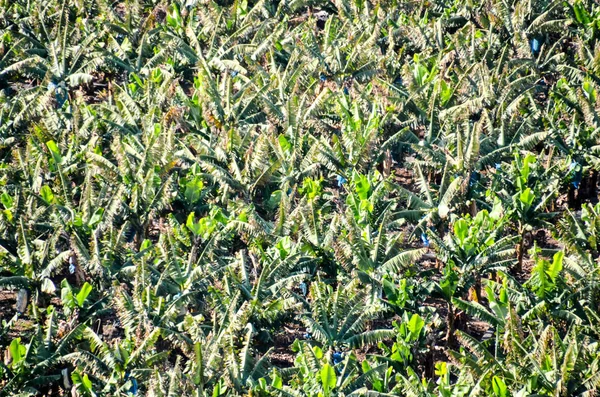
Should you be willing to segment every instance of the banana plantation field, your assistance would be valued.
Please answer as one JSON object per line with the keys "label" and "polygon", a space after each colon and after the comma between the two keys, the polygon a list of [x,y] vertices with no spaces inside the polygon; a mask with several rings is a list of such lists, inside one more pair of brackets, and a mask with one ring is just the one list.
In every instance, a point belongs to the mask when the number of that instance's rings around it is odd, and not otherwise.
{"label": "banana plantation field", "polygon": [[265,396],[314,397],[371,396],[460,397],[595,396],[600,387],[600,3],[589,0],[0,0],[0,396],[157,396],[174,397]]}

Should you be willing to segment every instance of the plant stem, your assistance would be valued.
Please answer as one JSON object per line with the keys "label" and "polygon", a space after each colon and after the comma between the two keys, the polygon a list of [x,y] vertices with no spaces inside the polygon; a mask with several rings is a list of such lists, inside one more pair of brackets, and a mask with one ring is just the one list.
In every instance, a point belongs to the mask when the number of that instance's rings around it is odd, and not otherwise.
{"label": "plant stem", "polygon": [[525,231],[521,229],[520,234],[520,239],[519,243],[517,247],[517,261],[518,259],[517,265],[515,269],[516,273],[518,273],[522,272],[523,255],[524,249],[524,243]]}
{"label": "plant stem", "polygon": [[446,304],[448,305],[447,322],[447,333],[446,338],[448,347],[454,343],[454,313],[453,306],[450,301]]}

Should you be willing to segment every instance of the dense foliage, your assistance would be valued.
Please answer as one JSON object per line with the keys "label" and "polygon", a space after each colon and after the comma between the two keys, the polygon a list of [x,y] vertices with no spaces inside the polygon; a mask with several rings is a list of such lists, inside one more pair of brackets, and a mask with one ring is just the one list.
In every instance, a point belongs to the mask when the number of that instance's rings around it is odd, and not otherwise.
{"label": "dense foliage", "polygon": [[600,165],[600,6],[591,0],[378,0],[126,0],[0,0],[0,395],[155,396],[554,396],[593,395],[600,390],[600,213],[597,188]]}

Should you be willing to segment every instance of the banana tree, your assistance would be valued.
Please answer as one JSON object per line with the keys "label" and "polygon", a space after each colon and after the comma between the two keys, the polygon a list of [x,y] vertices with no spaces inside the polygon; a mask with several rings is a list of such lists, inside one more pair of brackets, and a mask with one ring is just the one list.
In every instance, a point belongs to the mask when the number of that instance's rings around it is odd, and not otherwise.
{"label": "banana tree", "polygon": [[318,396],[331,397],[341,394],[351,396],[357,396],[376,388],[378,384],[383,388],[385,383],[391,382],[390,376],[391,372],[390,367],[386,364],[378,364],[372,367],[365,361],[360,368],[356,355],[350,353],[336,363],[331,353],[322,351],[319,347],[310,345],[302,341],[295,341],[294,350],[297,354],[295,365],[292,369],[293,378],[274,372],[273,381],[269,390],[273,395],[285,397],[298,396],[314,397]]}
{"label": "banana tree", "polygon": [[459,288],[470,289],[474,292],[474,300],[481,301],[481,277],[488,273],[506,269],[512,262],[511,255],[515,253],[512,247],[514,239],[510,236],[502,236],[506,220],[497,214],[491,217],[487,210],[482,210],[474,217],[467,216],[455,219],[453,223],[453,232],[448,234],[442,239],[438,237],[436,233],[428,232],[438,260],[445,264],[451,264],[459,276]]}
{"label": "banana tree", "polygon": [[45,392],[58,393],[60,388],[64,389],[71,384],[67,382],[61,386],[59,380],[64,377],[61,373],[65,368],[64,359],[72,352],[82,336],[87,326],[86,323],[77,324],[72,321],[68,323],[61,321],[61,333],[56,333],[60,316],[54,307],[48,307],[45,313],[40,310],[38,315],[47,321],[45,327],[38,323],[31,338],[28,343],[22,338],[13,339],[8,348],[10,360],[7,364],[0,364],[0,372],[5,381],[0,389],[1,394],[29,393],[34,394]]}
{"label": "banana tree", "polygon": [[355,280],[344,286],[338,285],[335,289],[321,282],[312,282],[309,296],[310,310],[302,314],[301,319],[315,340],[325,349],[331,352],[352,348],[356,348],[382,341],[395,335],[395,331],[385,329],[365,330],[368,322],[378,317],[384,310],[383,306],[377,302],[370,301],[368,289],[359,287],[359,283]]}
{"label": "banana tree", "polygon": [[[531,233],[534,227],[551,227],[549,220],[556,214],[545,212],[551,201],[557,194],[557,180],[551,168],[543,169],[532,153],[524,156],[519,153],[515,153],[515,160],[511,163],[511,167],[503,177],[498,176],[492,181],[492,186],[495,191],[492,195],[500,200],[507,219],[511,220],[516,227],[518,239],[516,247],[517,257],[516,272],[521,273],[526,240]],[[508,179],[509,174],[513,179]]]}
{"label": "banana tree", "polygon": [[461,190],[461,186],[466,180],[459,176],[453,176],[452,167],[447,161],[444,167],[440,185],[429,181],[425,175],[418,161],[415,165],[417,177],[417,184],[419,192],[415,193],[395,183],[390,183],[392,190],[396,191],[406,204],[406,209],[401,209],[394,216],[405,218],[415,224],[413,235],[425,233],[428,228],[434,228],[441,237],[445,234],[447,225],[451,214],[455,210],[459,200],[462,195]]}
{"label": "banana tree", "polygon": [[62,108],[64,104],[71,100],[73,90],[90,83],[95,79],[94,74],[105,63],[99,42],[105,33],[103,29],[93,30],[86,28],[84,24],[75,24],[70,21],[68,3],[51,2],[42,7],[30,6],[30,17],[22,20],[11,32],[13,40],[0,74],[2,79],[14,80],[14,76],[25,75],[37,83],[22,90],[13,101],[18,104],[20,109],[13,122],[16,127],[27,118],[41,116],[47,108]]}

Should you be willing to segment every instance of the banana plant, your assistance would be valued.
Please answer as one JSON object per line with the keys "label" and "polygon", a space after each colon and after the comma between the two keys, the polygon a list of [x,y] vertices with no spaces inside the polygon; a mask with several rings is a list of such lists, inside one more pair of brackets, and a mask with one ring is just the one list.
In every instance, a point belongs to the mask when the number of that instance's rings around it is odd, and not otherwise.
{"label": "banana plant", "polygon": [[536,261],[536,265],[532,271],[532,276],[526,285],[527,285],[535,292],[537,296],[543,299],[549,298],[549,295],[556,291],[560,286],[561,279],[558,277],[563,268],[563,262],[564,254],[561,250],[555,254],[551,263],[544,259],[538,257],[538,249],[534,245],[534,258]]}
{"label": "banana plant", "polygon": [[297,354],[293,371],[294,376],[288,379],[277,372],[272,376],[273,381],[269,391],[276,396],[304,396],[309,397],[318,396],[331,397],[341,394],[351,396],[358,396],[370,390],[375,385],[390,381],[389,377],[391,373],[387,364],[382,364],[371,366],[365,362],[360,367],[357,358],[352,352],[337,361],[330,352],[325,352],[317,346],[312,346],[302,341],[295,341],[294,350]]}
{"label": "banana plant", "polygon": [[462,177],[452,175],[452,166],[447,162],[444,167],[442,177],[439,184],[435,184],[426,177],[419,163],[415,164],[417,178],[416,183],[420,193],[415,193],[395,183],[391,183],[391,188],[396,191],[400,197],[406,204],[406,208],[399,210],[396,216],[404,218],[416,224],[413,235],[425,233],[428,228],[435,228],[438,233],[442,236],[445,234],[447,225],[451,215],[456,209],[459,200],[463,195],[460,188],[464,181]]}
{"label": "banana plant", "polygon": [[506,218],[511,220],[516,229],[518,238],[516,247],[517,259],[515,270],[518,273],[522,271],[523,260],[526,248],[525,244],[527,238],[536,227],[550,227],[549,220],[556,215],[545,211],[557,193],[557,180],[553,176],[550,169],[543,170],[533,154],[529,153],[523,156],[519,153],[515,153],[515,158],[507,175],[511,175],[515,179],[510,180],[506,177],[496,178],[492,184],[496,192],[491,195],[500,199]]}
{"label": "banana plant", "polygon": [[382,314],[384,310],[383,306],[376,302],[369,301],[369,291],[365,288],[360,288],[358,282],[355,280],[344,286],[338,285],[335,289],[321,282],[315,282],[311,283],[309,298],[310,310],[302,314],[301,319],[315,340],[325,349],[332,352],[356,348],[376,343],[394,335],[394,331],[385,329],[366,330],[367,323]]}
{"label": "banana plant", "polygon": [[501,236],[506,220],[497,213],[490,215],[487,210],[480,210],[473,219],[468,215],[464,217],[455,218],[453,222],[453,232],[448,234],[442,239],[433,232],[428,233],[438,260],[445,264],[449,264],[458,273],[460,289],[472,289],[475,300],[481,301],[481,277],[492,272],[504,270],[511,265],[513,251],[512,244],[514,239],[510,236]]}
{"label": "banana plant", "polygon": [[389,363],[401,372],[405,371],[407,367],[414,366],[417,362],[417,358],[422,356],[427,350],[426,342],[428,330],[426,327],[427,319],[423,319],[419,314],[415,313],[409,316],[408,312],[404,312],[400,322],[394,322],[394,327],[397,332],[396,340],[390,348],[386,346],[381,346],[386,356],[384,361]]}
{"label": "banana plant", "polygon": [[35,4],[30,6],[31,15],[14,26],[12,45],[0,73],[3,79],[14,80],[16,76],[23,75],[35,80],[35,84],[22,90],[14,100],[19,109],[13,121],[13,126],[17,128],[26,118],[42,116],[47,108],[61,109],[66,104],[72,101],[75,89],[90,84],[95,78],[94,73],[104,65],[104,57],[100,48],[100,41],[105,32],[103,29],[91,29],[82,23],[72,23],[69,17],[69,5],[65,2],[52,2],[43,7]]}
{"label": "banana plant", "polygon": [[164,361],[168,355],[168,351],[156,352],[156,343],[162,332],[160,328],[156,328],[144,338],[136,340],[131,337],[116,343],[112,346],[103,341],[101,337],[89,327],[85,327],[82,332],[83,336],[89,343],[90,350],[76,351],[64,356],[61,361],[71,363],[84,373],[89,375],[88,379],[94,389],[106,393],[114,393],[114,395],[126,396],[137,384],[147,378],[147,368],[154,363]]}
{"label": "banana plant", "polygon": [[4,394],[27,393],[36,394],[44,392],[59,392],[59,381],[62,377],[61,373],[65,367],[64,359],[74,350],[75,346],[82,337],[87,324],[61,320],[59,325],[60,315],[55,307],[50,306],[44,311],[34,306],[34,310],[39,318],[46,321],[45,326],[37,324],[29,342],[21,338],[14,338],[8,347],[8,351],[10,359],[8,363],[0,365],[4,381],[0,391]]}

